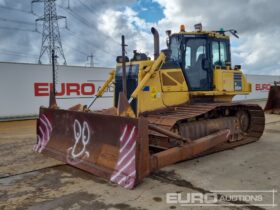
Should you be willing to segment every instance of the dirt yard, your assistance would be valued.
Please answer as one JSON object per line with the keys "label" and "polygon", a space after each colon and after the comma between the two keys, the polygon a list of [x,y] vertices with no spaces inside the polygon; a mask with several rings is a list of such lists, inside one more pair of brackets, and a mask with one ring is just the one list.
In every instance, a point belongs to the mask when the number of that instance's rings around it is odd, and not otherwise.
{"label": "dirt yard", "polygon": [[[148,177],[134,190],[126,190],[119,186],[107,182],[102,179],[53,159],[33,152],[32,148],[36,140],[36,121],[32,120],[8,122],[0,122],[0,209],[6,210],[17,209],[39,209],[43,210],[50,209],[98,209],[110,210],[117,209],[121,210],[168,209],[245,209],[257,210],[270,209],[272,207],[257,207],[253,206],[241,207],[235,206],[219,207],[183,207],[178,204],[166,204],[166,193],[191,192],[211,192],[215,190],[279,190],[280,182],[280,116],[274,115],[266,115],[266,130],[260,141],[237,148],[183,162],[167,167]],[[279,192],[275,194],[275,203],[279,205],[280,198]],[[278,205],[272,209],[280,209]]]}

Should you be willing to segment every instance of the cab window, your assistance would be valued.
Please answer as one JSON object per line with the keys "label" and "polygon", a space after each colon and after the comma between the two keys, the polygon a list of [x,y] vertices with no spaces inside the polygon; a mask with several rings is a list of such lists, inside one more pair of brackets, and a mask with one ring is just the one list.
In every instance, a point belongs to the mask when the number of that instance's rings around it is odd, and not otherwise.
{"label": "cab window", "polygon": [[218,65],[224,67],[226,66],[226,62],[227,62],[229,58],[228,57],[228,53],[227,46],[226,42],[221,41],[213,41],[212,44],[212,65],[214,66]]}
{"label": "cab window", "polygon": [[226,43],[224,42],[220,42],[220,58],[221,66],[226,66],[227,58],[227,52]]}
{"label": "cab window", "polygon": [[203,54],[205,55],[206,51],[205,53],[205,46],[203,45],[204,46],[199,46],[196,52],[196,61],[197,61],[200,55]]}
{"label": "cab window", "polygon": [[171,59],[175,61],[178,61],[179,60],[180,52],[180,45],[181,39],[180,41],[177,37],[173,37],[171,43],[170,48],[172,53],[171,54]]}
{"label": "cab window", "polygon": [[186,48],[185,57],[185,66],[186,70],[188,68],[190,68],[191,64],[191,49],[188,45]]}
{"label": "cab window", "polygon": [[216,41],[212,42],[212,57],[213,55],[212,61],[212,63],[215,67],[215,65],[219,65],[219,42],[214,42]]}

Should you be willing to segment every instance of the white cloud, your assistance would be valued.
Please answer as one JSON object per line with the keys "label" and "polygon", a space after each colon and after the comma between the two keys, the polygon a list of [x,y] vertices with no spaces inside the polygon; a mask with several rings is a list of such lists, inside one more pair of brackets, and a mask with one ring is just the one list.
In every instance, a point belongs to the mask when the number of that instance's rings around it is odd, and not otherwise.
{"label": "white cloud", "polygon": [[[119,37],[120,40],[121,35],[125,35],[126,39],[126,43],[128,44],[127,51],[131,58],[132,51],[136,49],[137,50],[143,52],[148,52],[153,49],[152,46],[152,36],[149,30],[150,30],[151,24],[147,23],[142,19],[138,17],[136,12],[130,8],[126,7],[123,12],[117,11],[119,10],[108,9],[99,16],[98,23],[98,29],[104,33],[108,33],[112,37]],[[120,48],[115,50],[120,54]]]}
{"label": "white cloud", "polygon": [[[280,65],[280,27],[279,23],[280,17],[279,8],[280,2],[276,0],[238,0],[234,1],[226,0],[213,0],[209,1],[201,0],[152,0],[158,2],[163,9],[164,18],[158,22],[153,24],[149,23],[138,17],[137,11],[133,10],[132,6],[135,1],[126,0],[114,1],[110,0],[96,1],[93,3],[89,0],[80,0],[88,6],[86,7],[77,1],[71,0],[71,9],[74,15],[69,10],[61,9],[61,6],[66,7],[65,1],[60,1],[58,9],[59,14],[67,16],[70,29],[75,35],[72,34],[66,30],[61,29],[62,40],[65,54],[69,64],[75,64],[84,65],[87,55],[93,52],[95,56],[95,60],[98,66],[115,66],[115,56],[121,54],[121,50],[120,43],[122,34],[126,35],[127,49],[128,54],[131,58],[132,51],[136,49],[142,52],[148,52],[151,57],[153,56],[153,39],[150,29],[153,25],[159,30],[161,41],[161,49],[165,48],[166,30],[170,29],[174,32],[178,32],[180,24],[186,24],[188,30],[192,30],[195,23],[202,22],[203,26],[208,30],[216,30],[222,28],[227,29],[232,28],[237,29],[240,34],[240,40],[233,39],[232,52],[233,64],[242,64],[246,72],[260,74],[269,73],[267,74],[279,73]],[[0,30],[1,44],[1,48],[11,49],[15,49],[21,52],[27,52],[33,55],[39,53],[41,41],[41,35],[36,33],[17,31],[10,31]],[[14,12],[1,10],[3,17],[14,19],[18,19],[33,22],[36,17],[26,13]],[[0,0],[0,4],[6,2],[7,6],[29,11],[30,7],[30,0],[20,0],[8,1]],[[30,58],[9,58],[18,61],[35,61],[38,59]],[[16,25],[13,27],[23,28],[33,30],[33,26]],[[1,23],[2,26],[13,26],[11,23]],[[43,12],[37,7],[43,7],[38,5],[36,8],[39,14]],[[86,24],[80,19],[77,15],[86,20]],[[5,59],[10,57],[1,56],[0,59]]]}
{"label": "white cloud", "polygon": [[180,24],[187,24],[187,30],[193,30],[192,28],[195,23],[201,22],[207,30],[216,30],[221,28],[228,29],[232,28],[237,29],[240,34],[240,40],[236,42],[238,46],[233,48],[233,62],[239,62],[243,65],[246,72],[258,74],[268,74],[279,73],[278,69],[280,68],[279,62],[280,56],[280,24],[280,15],[279,10],[280,6],[280,2],[276,0],[238,0],[234,1],[214,0],[211,1],[199,0],[194,1],[190,0],[175,0],[171,1],[167,0],[153,0],[160,4],[163,7],[165,18],[158,23],[160,29],[171,29],[177,31]]}
{"label": "white cloud", "polygon": [[280,30],[279,31],[261,32],[254,34],[249,35],[249,36],[244,38],[244,42],[236,48],[236,53],[242,58],[244,67],[246,67],[248,72],[253,73],[265,74],[269,74],[278,73],[276,70],[280,68],[279,61],[280,43],[278,42]]}

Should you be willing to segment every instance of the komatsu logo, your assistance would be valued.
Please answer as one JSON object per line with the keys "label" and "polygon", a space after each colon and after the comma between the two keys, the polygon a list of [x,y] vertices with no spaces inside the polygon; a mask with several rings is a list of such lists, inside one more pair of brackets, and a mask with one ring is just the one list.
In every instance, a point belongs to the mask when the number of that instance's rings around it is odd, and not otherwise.
{"label": "komatsu logo", "polygon": [[[94,95],[96,90],[95,85],[94,83],[62,83],[58,85],[56,85],[56,92],[57,90],[56,96],[90,96]],[[41,96],[49,96],[50,92],[51,89],[52,91],[53,85],[52,83],[45,83],[41,82],[43,83],[34,83],[34,95],[38,97]]]}

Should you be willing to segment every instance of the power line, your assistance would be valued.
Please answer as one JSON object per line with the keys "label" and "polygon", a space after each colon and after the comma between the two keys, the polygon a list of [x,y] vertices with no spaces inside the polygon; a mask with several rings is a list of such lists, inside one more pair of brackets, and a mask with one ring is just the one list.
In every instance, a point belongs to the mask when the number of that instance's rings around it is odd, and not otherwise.
{"label": "power line", "polygon": [[[96,26],[91,24],[88,20],[83,17],[75,12],[70,8],[64,8],[63,6],[59,5],[57,6],[59,7],[65,11],[79,21],[89,28],[90,29],[95,31],[93,32],[99,31],[97,27]],[[113,41],[116,45],[120,45],[120,43],[111,37],[103,33],[102,32],[103,36],[104,36]]]}
{"label": "power line", "polygon": [[30,25],[34,25],[34,23],[25,21],[15,20],[4,18],[0,17],[0,20],[3,21],[8,22],[12,22],[22,24]]}
{"label": "power line", "polygon": [[38,57],[36,56],[32,56],[20,54],[13,53],[1,52],[0,50],[0,54],[12,56],[26,57],[30,57],[31,59],[31,57],[35,59]]}
{"label": "power line", "polygon": [[87,10],[88,8],[88,11],[92,12],[93,9],[89,7],[87,6],[89,5],[87,5],[80,0],[78,0],[82,6],[83,5]]}
{"label": "power line", "polygon": [[30,32],[41,33],[35,30],[26,29],[25,27],[25,29],[23,28],[12,27],[0,26],[0,29],[7,30],[12,30],[25,31]]}
{"label": "power line", "polygon": [[[84,18],[70,9],[66,10],[63,8],[66,12],[71,13],[72,16],[88,27],[88,28],[93,30],[95,29],[99,30],[96,27],[91,24]],[[0,49],[1,54],[17,56],[26,57],[36,57],[36,55],[32,55],[24,53],[18,52],[13,51],[3,50]],[[86,40],[80,39],[80,36],[77,36],[77,34],[69,30],[72,34],[73,35],[78,37],[78,39],[85,43],[86,46],[90,45],[93,46],[99,50],[111,56],[115,57],[116,56],[107,51],[102,48],[97,47],[97,46],[90,42]],[[0,26],[0,30],[10,30],[21,31],[30,32],[41,33],[37,31],[25,28],[11,27],[4,26]],[[33,23],[26,21],[4,18],[0,17],[0,21],[16,23],[26,25],[34,25]],[[10,10],[26,13],[34,15],[38,17],[38,15],[26,10],[14,8],[6,6],[1,5],[0,8]],[[67,46],[68,47],[85,56],[89,56],[87,55],[89,54],[75,48]],[[83,2],[79,1],[79,2],[85,6],[86,6]],[[111,37],[109,38],[113,41],[114,41]],[[89,7],[87,9],[91,10]],[[120,43],[115,42],[118,44]]]}
{"label": "power line", "polygon": [[23,57],[31,57],[36,58],[37,56],[32,54],[28,54],[26,53],[13,51],[4,49],[0,49],[0,54],[9,55],[11,55]]}
{"label": "power line", "polygon": [[[115,57],[116,56],[107,51],[102,48],[97,47],[96,45],[86,40],[80,38],[80,36],[74,32],[69,30],[66,31],[69,31],[71,35],[72,35],[78,38],[78,40],[82,41],[86,47],[87,46],[90,45],[107,54],[113,57]],[[10,30],[21,31],[37,33],[42,33],[38,31],[25,28],[12,27],[0,26],[0,30]],[[30,22],[20,21],[3,18],[0,17],[0,20],[11,22],[19,22],[23,23],[24,22],[29,25],[34,25]],[[87,55],[89,54],[82,51],[72,47],[66,46],[85,56],[89,56]],[[20,56],[25,56],[22,54],[20,54],[16,52],[7,52],[6,50],[6,54]],[[34,56],[35,58],[35,55],[31,55]],[[5,53],[0,53],[3,54]]]}
{"label": "power line", "polygon": [[87,26],[87,27],[91,28],[92,26],[88,21],[78,14],[74,12],[71,8],[64,8],[63,6],[59,5],[57,6],[62,9],[66,12],[72,16],[80,22]]}
{"label": "power line", "polygon": [[83,55],[87,56],[88,54],[78,49],[73,47],[67,46],[69,48]]}
{"label": "power line", "polygon": [[[86,9],[87,8],[91,13],[93,9],[91,8],[80,0],[78,0],[82,6],[83,5]],[[111,37],[105,34],[103,35],[110,39],[118,45],[120,45],[120,43],[119,42],[115,40]],[[86,22],[88,22],[88,27],[91,27],[96,30],[99,31],[98,28],[94,25],[90,24],[86,19]],[[82,16],[79,17],[83,18],[85,20]]]}
{"label": "power line", "polygon": [[20,12],[27,13],[32,15],[39,16],[35,14],[30,11],[25,10],[11,7],[6,6],[2,6],[1,4],[0,8],[4,9],[17,11]]}
{"label": "power line", "polygon": [[96,48],[101,51],[107,54],[113,56],[111,57],[115,57],[116,56],[107,51],[102,48],[97,47],[96,45],[86,40],[80,38],[80,36],[74,32],[70,30],[68,30],[72,36],[75,36],[79,40],[83,42],[84,42],[85,46],[91,45],[92,46],[95,48]]}
{"label": "power line", "polygon": [[[95,26],[91,25],[88,21],[78,14],[74,12],[71,8],[64,8],[63,6],[59,5],[57,5],[57,6],[65,11],[80,22],[82,23],[90,29],[95,31],[96,33],[96,29],[98,32],[98,30]],[[96,45],[84,39],[81,39],[79,35],[69,29],[67,30],[71,33],[70,34],[76,37],[81,41],[84,42],[85,46],[86,46],[90,45],[107,54],[113,57],[115,57],[116,56],[112,54],[106,50],[105,50],[102,48],[97,47]],[[106,36],[108,37],[118,45],[119,45],[119,43],[111,38],[112,37]]]}
{"label": "power line", "polygon": [[[0,21],[14,23],[18,24],[33,25],[34,27],[34,23],[25,21],[10,19],[0,17]],[[37,26],[39,26],[37,25],[42,26],[42,24],[36,24],[36,26],[34,32],[37,32],[42,33],[38,31]],[[7,29],[13,29],[18,30],[15,28],[11,28],[7,27]],[[23,29],[21,29],[25,31],[27,30]],[[19,30],[21,30],[20,28]]]}

